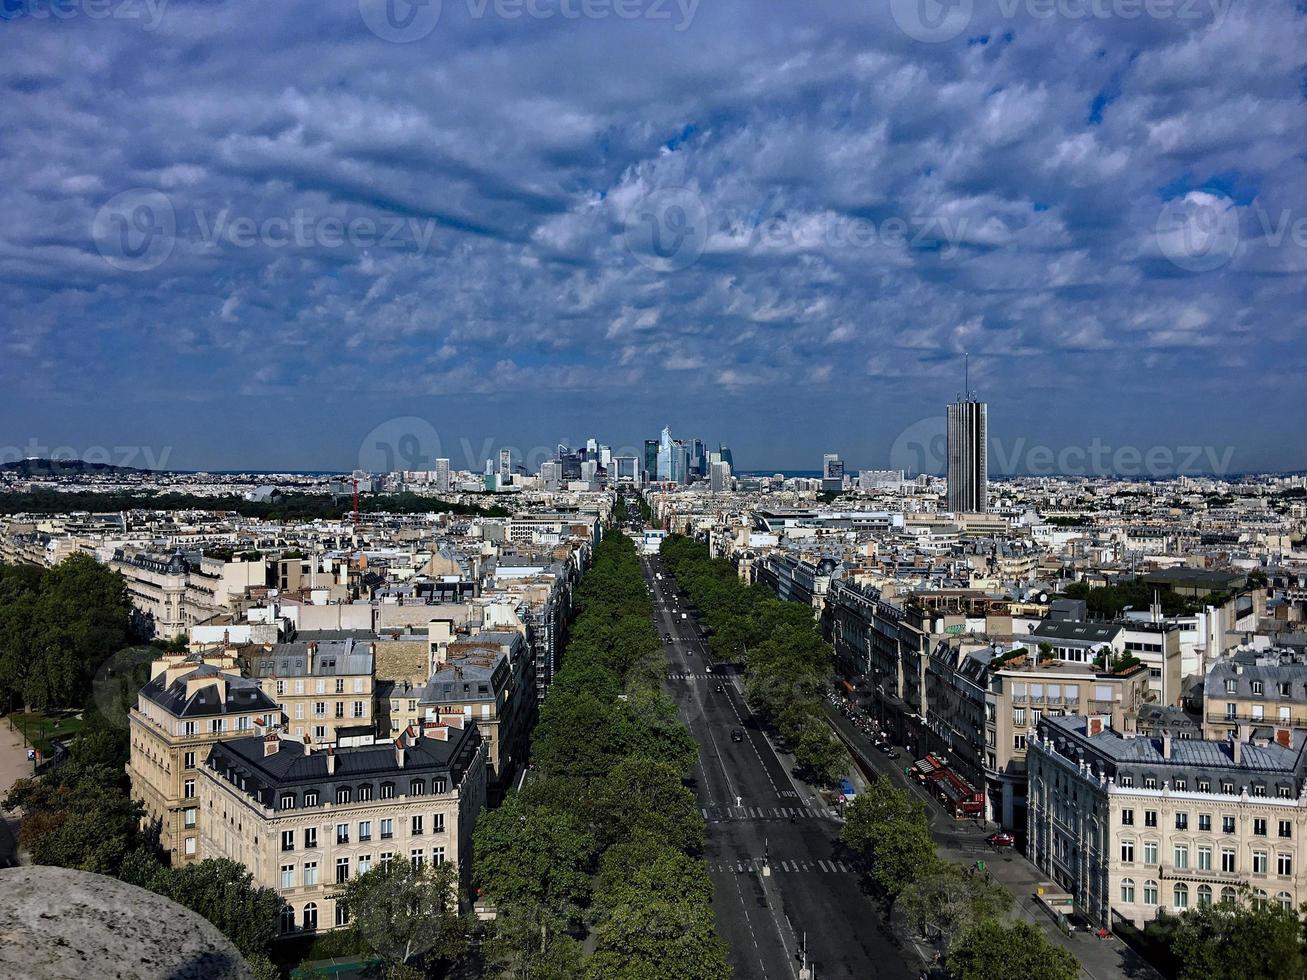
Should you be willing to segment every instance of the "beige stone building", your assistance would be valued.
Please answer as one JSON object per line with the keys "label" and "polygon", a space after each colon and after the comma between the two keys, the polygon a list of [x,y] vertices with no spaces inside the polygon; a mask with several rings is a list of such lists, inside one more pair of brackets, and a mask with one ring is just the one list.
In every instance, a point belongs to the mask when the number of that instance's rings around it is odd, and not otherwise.
{"label": "beige stone building", "polygon": [[1092,718],[1046,718],[1029,748],[1030,797],[1028,858],[1073,896],[1077,911],[1102,926],[1123,919],[1141,927],[1164,910],[1173,912],[1226,901],[1272,902],[1293,910],[1307,900],[1307,733],[1296,730],[1286,744],[1265,740],[1213,741],[1136,736],[1092,725]]}
{"label": "beige stone building", "polygon": [[986,771],[992,794],[1000,800],[1000,821],[1005,826],[1021,825],[1021,806],[1026,795],[1026,754],[1029,740],[1044,718],[1068,715],[1093,718],[1120,731],[1133,731],[1139,709],[1149,701],[1149,670],[1141,663],[1113,674],[1099,670],[1091,663],[1050,660],[1040,663],[1034,650],[991,662],[986,723]]}
{"label": "beige stone building", "polygon": [[198,802],[203,815],[200,850],[204,857],[224,857],[245,864],[257,884],[277,890],[288,902],[282,919],[282,933],[311,932],[347,925],[348,913],[338,898],[349,879],[397,859],[417,865],[457,862],[463,884],[467,885],[473,827],[486,799],[485,743],[475,725],[456,715],[403,733],[396,741],[367,746],[317,749],[312,743],[271,735],[230,740],[214,745],[200,772]]}
{"label": "beige stone building", "polygon": [[213,745],[223,738],[260,736],[276,727],[281,716],[277,705],[261,691],[255,682],[240,676],[233,657],[224,655],[208,658],[197,655],[174,655],[161,658],[152,665],[151,679],[141,690],[130,714],[130,754],[127,768],[133,797],[143,802],[146,820],[159,823],[161,846],[175,865],[200,859],[199,838],[200,809],[198,799],[199,770]]}
{"label": "beige stone building", "polygon": [[1207,738],[1227,738],[1237,733],[1241,726],[1265,734],[1307,727],[1307,662],[1302,662],[1300,654],[1276,650],[1247,651],[1237,652],[1215,663],[1205,677],[1203,695],[1203,731]]}
{"label": "beige stone building", "polygon": [[372,644],[349,638],[341,640],[300,641],[247,649],[243,656],[248,674],[256,679],[263,691],[281,707],[286,733],[297,738],[308,738],[317,744],[335,743],[341,736],[366,737],[376,732],[375,680]]}

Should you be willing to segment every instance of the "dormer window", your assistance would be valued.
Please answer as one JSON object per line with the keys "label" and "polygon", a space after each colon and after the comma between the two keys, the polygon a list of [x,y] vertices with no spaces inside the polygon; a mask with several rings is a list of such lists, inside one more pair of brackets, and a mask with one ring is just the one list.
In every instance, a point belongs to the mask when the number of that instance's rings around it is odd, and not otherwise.
{"label": "dormer window", "polygon": [[1262,681],[1253,680],[1251,683],[1252,694],[1257,695],[1262,695],[1264,687]]}

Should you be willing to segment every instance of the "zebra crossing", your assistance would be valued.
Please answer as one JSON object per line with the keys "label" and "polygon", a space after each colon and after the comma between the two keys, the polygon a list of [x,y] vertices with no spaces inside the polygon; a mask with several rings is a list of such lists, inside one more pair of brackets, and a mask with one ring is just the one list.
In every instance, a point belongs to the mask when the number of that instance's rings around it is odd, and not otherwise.
{"label": "zebra crossing", "polygon": [[[779,860],[773,859],[770,864],[772,874],[783,873],[857,874],[857,870],[843,861],[806,859],[800,860]],[[761,857],[749,860],[739,861],[708,861],[709,872],[741,874],[761,874],[764,863]]]}
{"label": "zebra crossing", "polygon": [[818,807],[797,806],[791,807],[722,806],[702,807],[701,812],[706,822],[712,822],[752,820],[831,819],[838,817],[834,811]]}
{"label": "zebra crossing", "polygon": [[708,673],[669,673],[666,678],[670,681],[704,679],[713,679],[722,680],[721,676]]}

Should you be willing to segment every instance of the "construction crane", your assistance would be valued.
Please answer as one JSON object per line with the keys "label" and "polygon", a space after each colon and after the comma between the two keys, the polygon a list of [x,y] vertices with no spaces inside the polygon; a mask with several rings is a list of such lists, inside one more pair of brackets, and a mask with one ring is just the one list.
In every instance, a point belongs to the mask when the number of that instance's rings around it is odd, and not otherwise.
{"label": "construction crane", "polygon": [[355,470],[352,475],[353,498],[352,519],[355,531],[357,531],[360,519],[359,492],[359,482],[361,478],[366,478],[367,474],[363,471],[359,470]]}

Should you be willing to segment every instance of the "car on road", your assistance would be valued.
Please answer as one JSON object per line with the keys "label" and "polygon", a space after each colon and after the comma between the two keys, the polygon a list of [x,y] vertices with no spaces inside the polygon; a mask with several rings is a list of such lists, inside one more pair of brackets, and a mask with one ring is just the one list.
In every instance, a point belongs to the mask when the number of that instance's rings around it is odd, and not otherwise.
{"label": "car on road", "polygon": [[737,728],[732,730],[731,737],[733,742],[742,742],[744,738],[744,733],[742,729]]}
{"label": "car on road", "polygon": [[1013,847],[1015,844],[1015,836],[1011,833],[1004,831],[998,831],[986,837],[986,843],[993,847]]}
{"label": "car on road", "polygon": [[720,683],[716,685],[715,690],[716,693],[724,693],[724,686]]}

